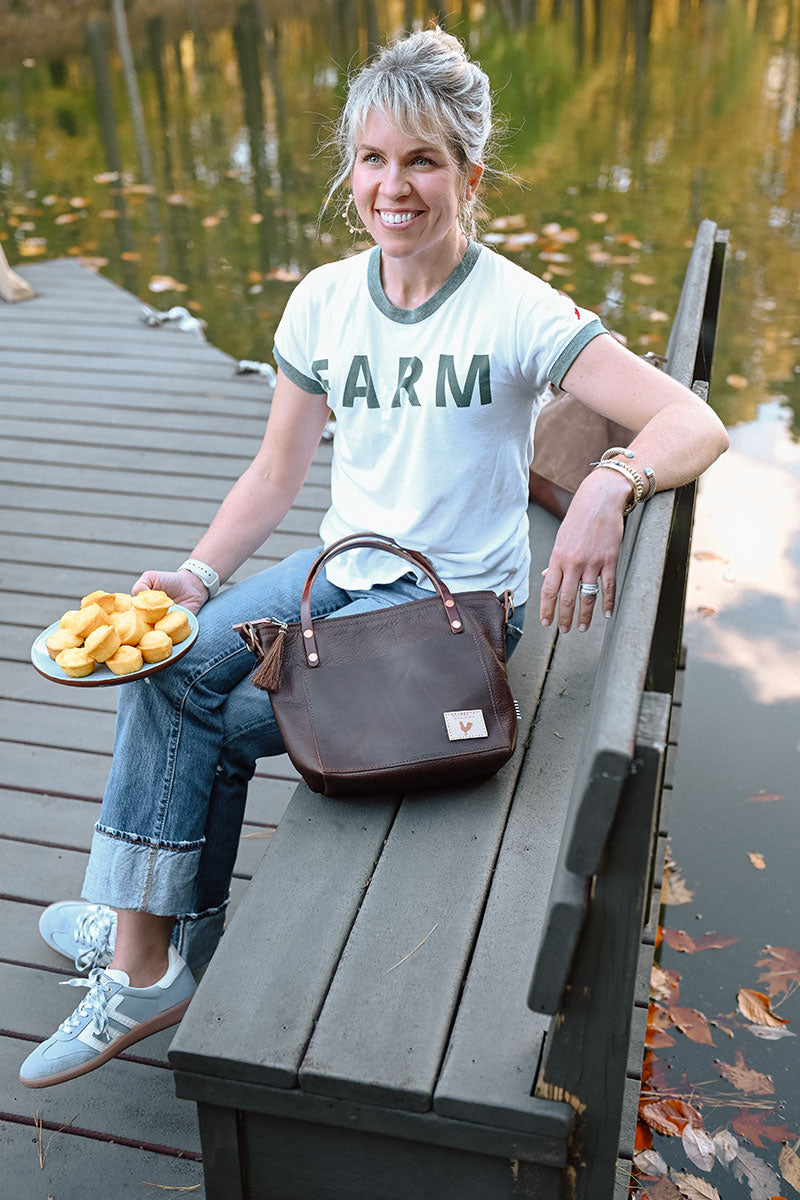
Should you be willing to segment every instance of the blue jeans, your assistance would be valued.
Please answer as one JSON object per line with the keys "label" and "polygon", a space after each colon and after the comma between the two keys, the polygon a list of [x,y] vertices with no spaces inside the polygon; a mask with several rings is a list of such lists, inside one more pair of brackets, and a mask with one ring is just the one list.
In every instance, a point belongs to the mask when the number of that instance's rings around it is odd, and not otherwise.
{"label": "blue jeans", "polygon": [[[296,552],[283,562],[220,593],[200,610],[198,638],[188,653],[168,669],[120,688],[113,762],[93,840],[82,893],[84,899],[113,907],[176,916],[173,940],[189,965],[195,969],[209,960],[222,933],[249,782],[259,757],[285,753],[266,693],[250,685],[255,660],[231,625],[269,615],[288,622],[299,619],[299,596],[308,571],[320,548]],[[351,614],[431,596],[409,576],[363,591],[348,592],[330,583],[322,571],[312,590],[312,617]],[[509,632],[509,652],[521,634],[523,605],[514,613],[514,627]]]}

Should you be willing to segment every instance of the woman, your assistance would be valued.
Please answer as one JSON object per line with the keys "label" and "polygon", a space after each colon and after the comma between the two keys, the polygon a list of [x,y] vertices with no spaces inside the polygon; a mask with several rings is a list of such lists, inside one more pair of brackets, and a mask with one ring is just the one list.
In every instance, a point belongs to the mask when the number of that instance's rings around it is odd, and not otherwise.
{"label": "woman", "polygon": [[[132,589],[158,588],[200,615],[200,634],[192,650],[169,670],[121,689],[114,759],[82,893],[93,906],[61,903],[44,912],[40,928],[50,944],[86,964],[113,956],[106,970],[93,969],[87,996],[50,1039],[28,1056],[20,1078],[30,1086],[46,1086],[90,1071],[134,1041],[179,1020],[195,986],[190,970],[208,961],[221,934],[246,792],[257,758],[284,750],[265,695],[248,683],[254,660],[231,629],[234,622],[270,615],[297,620],[302,582],[317,551],[303,551],[218,596],[215,590],[270,536],[295,499],[332,408],[338,418],[332,472],[332,505],[320,527],[323,543],[368,527],[425,552],[452,590],[514,588],[517,606],[511,638],[519,637],[529,575],[527,496],[532,420],[548,383],[566,389],[605,417],[638,431],[624,455],[615,454],[580,485],[559,531],[542,587],[540,621],[587,629],[599,596],[606,616],[613,610],[616,565],[625,511],[656,487],[668,489],[697,477],[725,448],[728,440],[718,418],[688,391],[631,354],[605,333],[599,319],[472,239],[491,114],[489,82],[456,39],[437,29],[411,35],[387,48],[354,79],[338,127],[342,166],[334,185],[349,183],[348,223],[353,205],[375,248],[311,272],[294,291],[275,337],[278,380],[263,444],[187,561],[175,572],[146,571]],[[334,561],[313,590],[314,617],[362,611],[426,596],[426,584],[392,556],[361,549]]]}

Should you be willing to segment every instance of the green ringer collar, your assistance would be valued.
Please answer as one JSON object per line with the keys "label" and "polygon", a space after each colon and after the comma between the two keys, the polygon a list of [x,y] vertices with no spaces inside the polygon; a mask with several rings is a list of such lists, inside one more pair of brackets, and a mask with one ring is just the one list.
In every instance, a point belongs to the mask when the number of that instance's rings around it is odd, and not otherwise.
{"label": "green ringer collar", "polygon": [[477,242],[470,240],[463,258],[450,276],[436,293],[418,307],[410,310],[397,307],[390,302],[385,294],[380,276],[380,246],[375,246],[370,255],[368,266],[368,285],[370,296],[380,312],[395,322],[402,324],[412,324],[421,322],[438,310],[466,279],[477,261],[482,248]]}

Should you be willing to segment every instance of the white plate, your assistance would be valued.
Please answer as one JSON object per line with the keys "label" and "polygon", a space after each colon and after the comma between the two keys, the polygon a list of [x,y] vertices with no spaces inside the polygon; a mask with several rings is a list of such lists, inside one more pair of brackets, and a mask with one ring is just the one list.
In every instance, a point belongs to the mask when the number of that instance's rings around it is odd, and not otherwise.
{"label": "white plate", "polygon": [[31,661],[36,670],[41,674],[52,681],[70,686],[94,687],[116,685],[140,679],[166,668],[179,659],[189,650],[197,637],[199,628],[196,616],[187,609],[177,605],[172,605],[170,611],[178,610],[184,612],[190,622],[190,634],[184,641],[174,646],[171,654],[168,658],[152,664],[146,664],[138,671],[124,675],[117,675],[104,664],[98,663],[90,675],[76,678],[66,675],[50,656],[46,644],[47,638],[59,630],[59,622],[57,621],[38,635],[31,649]]}

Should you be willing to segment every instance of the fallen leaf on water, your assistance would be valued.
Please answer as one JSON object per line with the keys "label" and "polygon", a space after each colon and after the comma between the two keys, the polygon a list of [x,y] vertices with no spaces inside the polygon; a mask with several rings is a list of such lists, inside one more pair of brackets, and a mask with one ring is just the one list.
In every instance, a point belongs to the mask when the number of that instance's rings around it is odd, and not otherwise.
{"label": "fallen leaf on water", "polygon": [[637,255],[633,254],[624,255],[622,254],[612,254],[609,260],[612,264],[622,266],[635,265],[639,260]]}
{"label": "fallen leaf on water", "polygon": [[119,173],[115,171],[106,171],[94,175],[92,180],[96,183],[101,184],[116,182],[119,180]]}
{"label": "fallen leaf on water", "polygon": [[759,870],[762,870],[766,868],[766,862],[763,855],[759,852],[748,852],[748,857],[755,868]]}
{"label": "fallen leaf on water", "polygon": [[141,261],[141,253],[134,251],[123,251],[120,255],[121,260],[125,261],[136,262]]}
{"label": "fallen leaf on water", "polygon": [[540,260],[550,263],[566,263],[571,262],[571,257],[563,252],[559,251],[541,251],[539,255]]}
{"label": "fallen leaf on water", "polygon": [[642,248],[642,243],[633,233],[620,233],[616,235],[616,241],[627,245],[634,249],[638,250]]}
{"label": "fallen leaf on water", "polygon": [[679,1136],[688,1123],[700,1128],[703,1124],[702,1117],[698,1110],[686,1102],[676,1098],[665,1098],[657,1100],[645,1100],[640,1105],[639,1113],[641,1117],[653,1130],[666,1136]]}
{"label": "fallen leaf on water", "polygon": [[653,1000],[664,1002],[669,1006],[677,1002],[679,993],[680,977],[678,973],[671,969],[665,969],[654,963],[651,970],[650,993]]}
{"label": "fallen leaf on water", "polygon": [[105,257],[99,256],[82,255],[79,259],[80,264],[88,269],[97,271],[108,265],[109,260]]}
{"label": "fallen leaf on water", "polygon": [[751,1034],[763,1040],[779,1040],[786,1037],[794,1037],[797,1035],[785,1027],[770,1027],[755,1025],[748,1025],[746,1028]]}
{"label": "fallen leaf on water", "polygon": [[663,1030],[656,1027],[647,1026],[645,1033],[645,1046],[651,1049],[667,1048],[676,1044],[676,1040],[670,1034]]}
{"label": "fallen leaf on water", "polygon": [[188,197],[183,192],[171,192],[166,197],[166,202],[172,206],[189,206],[190,202]]}
{"label": "fallen leaf on water", "polygon": [[767,1125],[766,1120],[768,1115],[767,1111],[748,1108],[739,1110],[731,1122],[734,1130],[757,1148],[765,1148],[764,1137],[773,1142],[783,1142],[795,1137],[786,1124]]}
{"label": "fallen leaf on water", "polygon": [[76,212],[64,213],[55,217],[54,224],[60,226],[76,222],[81,219],[80,213]]}
{"label": "fallen leaf on water", "polygon": [[121,215],[119,210],[115,209],[103,209],[96,215],[103,219],[116,219]]}
{"label": "fallen leaf on water", "polygon": [[267,273],[265,277],[272,280],[276,280],[284,282],[298,282],[301,278],[301,274],[297,272],[284,267],[279,267]]}
{"label": "fallen leaf on water", "polygon": [[664,1176],[667,1172],[667,1164],[659,1153],[653,1149],[646,1149],[634,1155],[633,1160],[634,1166],[638,1172],[645,1175],[658,1176]]}
{"label": "fallen leaf on water", "polygon": [[69,203],[72,208],[81,209],[88,207],[92,201],[89,198],[77,196],[70,198]]}
{"label": "fallen leaf on water", "polygon": [[781,801],[786,798],[784,794],[779,794],[771,792],[760,792],[747,798],[747,802],[772,802]]}
{"label": "fallen leaf on water", "polygon": [[643,1200],[645,1197],[649,1200],[681,1200],[681,1193],[676,1185],[665,1175],[654,1184],[648,1184],[647,1190],[643,1195]]}
{"label": "fallen leaf on water", "polygon": [[638,272],[630,273],[629,279],[634,283],[644,286],[649,286],[656,283],[656,279],[654,276],[647,274]]}
{"label": "fallen leaf on water", "polygon": [[717,615],[717,609],[710,606],[698,606],[697,613],[700,617],[705,618]]}
{"label": "fallen leaf on water", "polygon": [[652,322],[666,322],[670,320],[669,314],[660,310],[652,310],[649,315],[649,320]]}
{"label": "fallen leaf on water", "polygon": [[726,382],[728,385],[736,390],[743,390],[749,386],[749,380],[744,376],[737,374],[729,374],[726,378]]}
{"label": "fallen leaf on water", "polygon": [[129,184],[124,186],[122,190],[124,194],[133,196],[140,195],[155,195],[155,189],[153,185],[145,184]]}
{"label": "fallen leaf on water", "polygon": [[716,1158],[716,1148],[714,1142],[708,1133],[702,1129],[698,1129],[688,1124],[684,1129],[681,1138],[684,1150],[691,1162],[701,1170],[708,1171],[712,1168]]}
{"label": "fallen leaf on water", "polygon": [[685,882],[673,868],[666,867],[664,871],[661,898],[663,905],[679,905],[691,902],[694,897],[694,892],[688,888]]}
{"label": "fallen leaf on water", "polygon": [[512,214],[495,218],[490,225],[490,229],[502,231],[524,229],[526,222],[526,217],[522,214]]}
{"label": "fallen leaf on water", "polygon": [[704,561],[710,561],[727,562],[730,560],[712,551],[698,550],[692,553],[692,557],[701,562]]}
{"label": "fallen leaf on water", "polygon": [[206,228],[212,228],[219,225],[221,218],[217,215],[209,215],[202,218],[201,225]]}
{"label": "fallen leaf on water", "polygon": [[695,939],[697,951],[725,948],[739,941],[739,938],[735,936],[725,935],[715,932],[707,932],[700,937]]}
{"label": "fallen leaf on water", "polygon": [[779,1156],[779,1169],[784,1179],[791,1184],[796,1191],[800,1192],[800,1159],[795,1151],[788,1144],[784,1144]]}
{"label": "fallen leaf on water", "polygon": [[32,237],[22,240],[18,245],[18,251],[21,256],[27,258],[41,256],[47,252],[47,239],[40,237]]}
{"label": "fallen leaf on water", "polygon": [[756,966],[765,968],[765,973],[759,976],[759,981],[765,982],[770,996],[782,995],[788,991],[791,985],[800,986],[800,952],[788,948],[774,946],[767,944],[761,953],[766,956],[756,962]]}
{"label": "fallen leaf on water", "polygon": [[600,211],[597,211],[589,213],[589,220],[597,224],[607,223],[608,219],[608,214]]}
{"label": "fallen leaf on water", "polygon": [[155,275],[149,280],[148,285],[149,290],[157,293],[167,291],[185,292],[188,288],[188,284],[180,283],[170,276],[160,275]]}
{"label": "fallen leaf on water", "polygon": [[737,1089],[755,1095],[772,1095],[775,1091],[774,1084],[771,1077],[748,1067],[742,1050],[737,1050],[735,1064],[729,1064],[717,1059],[713,1060],[718,1068],[720,1075],[726,1079]]}
{"label": "fallen leaf on water", "polygon": [[728,1165],[737,1156],[739,1148],[737,1140],[729,1130],[723,1130],[714,1135],[713,1140],[717,1157],[723,1164]]}
{"label": "fallen leaf on water", "polygon": [[256,225],[260,224],[264,221],[263,213],[255,212],[251,213],[248,219],[250,224]]}
{"label": "fallen leaf on water", "polygon": [[727,1023],[723,1017],[719,1016],[717,1018],[710,1020],[710,1024],[716,1028],[718,1028],[730,1038],[733,1039],[736,1031],[739,1027],[737,1023],[732,1027]]}
{"label": "fallen leaf on water", "polygon": [[716,1188],[708,1182],[698,1177],[691,1176],[684,1172],[673,1172],[672,1178],[677,1185],[681,1195],[686,1200],[722,1200]]}
{"label": "fallen leaf on water", "polygon": [[695,941],[689,934],[684,931],[663,928],[662,932],[664,941],[673,949],[679,952],[686,953],[694,953],[697,948]]}
{"label": "fallen leaf on water", "polygon": [[683,1007],[676,1006],[669,1009],[669,1015],[673,1024],[691,1040],[700,1044],[714,1045],[713,1038],[707,1020],[703,1014],[697,1010]]}
{"label": "fallen leaf on water", "polygon": [[752,1200],[770,1200],[775,1195],[780,1184],[777,1176],[768,1165],[746,1149],[741,1148],[737,1157],[731,1165],[732,1172],[739,1181],[747,1183],[750,1188]]}
{"label": "fallen leaf on water", "polygon": [[769,997],[763,993],[750,989],[742,988],[737,994],[737,1007],[747,1019],[758,1025],[771,1026],[780,1026],[788,1024],[788,1020],[777,1016],[771,1009]]}
{"label": "fallen leaf on water", "polygon": [[651,1129],[641,1119],[637,1119],[634,1152],[636,1154],[642,1151],[653,1149],[653,1134]]}

